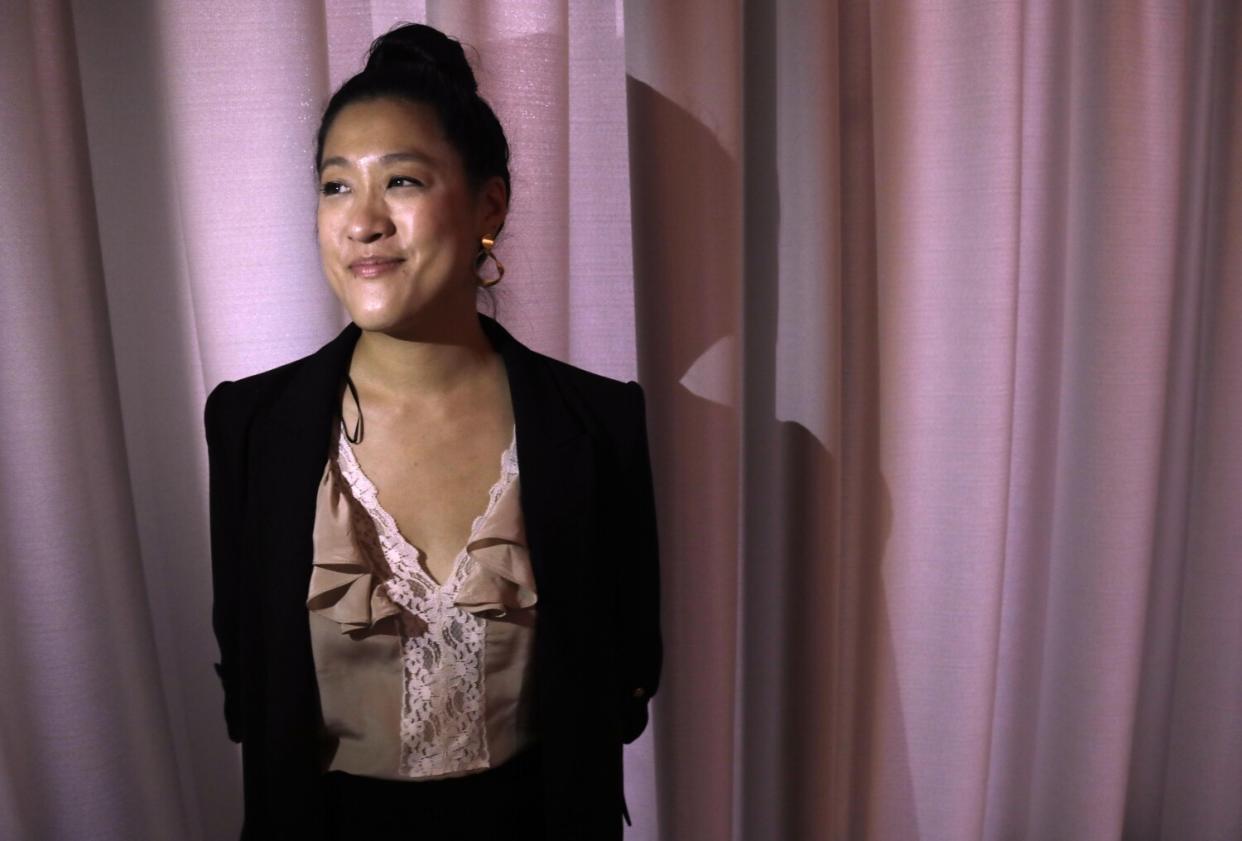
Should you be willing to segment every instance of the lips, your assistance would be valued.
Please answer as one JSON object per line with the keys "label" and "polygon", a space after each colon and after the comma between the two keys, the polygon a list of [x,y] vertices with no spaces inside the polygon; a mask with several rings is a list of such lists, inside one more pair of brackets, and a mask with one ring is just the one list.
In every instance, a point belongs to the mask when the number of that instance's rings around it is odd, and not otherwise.
{"label": "lips", "polygon": [[361,258],[350,263],[349,268],[356,275],[363,277],[374,277],[393,270],[402,262],[404,258],[372,256]]}

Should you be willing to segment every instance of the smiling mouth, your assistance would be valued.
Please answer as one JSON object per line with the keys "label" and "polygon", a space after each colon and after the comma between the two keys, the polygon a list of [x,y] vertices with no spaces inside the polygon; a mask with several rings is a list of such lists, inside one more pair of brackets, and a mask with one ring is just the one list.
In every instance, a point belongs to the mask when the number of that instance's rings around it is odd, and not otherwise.
{"label": "smiling mouth", "polygon": [[375,277],[393,270],[404,260],[400,258],[366,258],[352,262],[348,267],[356,275],[362,277]]}

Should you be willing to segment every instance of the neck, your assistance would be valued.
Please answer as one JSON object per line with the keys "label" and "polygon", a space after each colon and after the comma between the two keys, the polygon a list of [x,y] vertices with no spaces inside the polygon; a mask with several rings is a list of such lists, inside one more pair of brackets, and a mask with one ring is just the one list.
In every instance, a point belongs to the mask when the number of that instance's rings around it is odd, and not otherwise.
{"label": "neck", "polygon": [[446,397],[464,385],[474,381],[493,364],[496,351],[481,326],[473,307],[468,311],[462,310],[449,319],[440,314],[429,323],[389,331],[363,330],[357,342],[350,365],[350,375],[358,388],[380,394],[396,403],[417,402]]}

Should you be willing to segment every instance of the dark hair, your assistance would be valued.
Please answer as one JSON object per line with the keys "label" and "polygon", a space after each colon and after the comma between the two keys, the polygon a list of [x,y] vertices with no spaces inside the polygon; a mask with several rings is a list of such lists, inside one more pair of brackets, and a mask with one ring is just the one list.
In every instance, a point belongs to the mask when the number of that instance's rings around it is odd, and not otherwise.
{"label": "dark hair", "polygon": [[435,109],[446,137],[461,156],[471,185],[477,190],[488,178],[499,175],[503,180],[508,194],[510,190],[509,147],[502,127],[492,108],[477,92],[477,83],[460,43],[434,28],[421,24],[406,24],[381,35],[372,43],[364,69],[341,85],[330,99],[322,116],[316,144],[316,170],[322,170],[324,142],[332,123],[344,107],[355,102],[393,97],[430,105]]}

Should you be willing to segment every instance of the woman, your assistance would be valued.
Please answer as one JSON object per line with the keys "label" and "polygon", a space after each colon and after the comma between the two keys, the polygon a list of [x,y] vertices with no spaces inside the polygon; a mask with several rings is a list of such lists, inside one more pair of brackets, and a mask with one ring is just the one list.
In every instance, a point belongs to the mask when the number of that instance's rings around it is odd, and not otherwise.
{"label": "woman", "polygon": [[376,40],[364,69],[333,94],[318,130],[318,236],[325,276],[353,320],[338,336],[310,356],[213,389],[204,408],[210,467],[213,613],[228,735],[242,745],[245,809],[242,838],[369,838],[384,829],[422,838],[619,839],[627,816],[622,790],[622,747],[642,733],[661,667],[657,539],[642,388],[567,365],[527,348],[475,306],[476,290],[499,282],[504,269],[491,251],[509,206],[508,146],[502,128],[478,90],[460,44],[428,26],[406,25]]}

